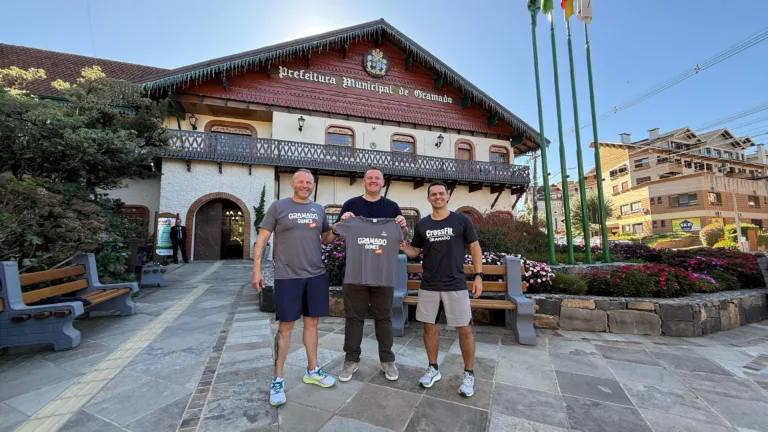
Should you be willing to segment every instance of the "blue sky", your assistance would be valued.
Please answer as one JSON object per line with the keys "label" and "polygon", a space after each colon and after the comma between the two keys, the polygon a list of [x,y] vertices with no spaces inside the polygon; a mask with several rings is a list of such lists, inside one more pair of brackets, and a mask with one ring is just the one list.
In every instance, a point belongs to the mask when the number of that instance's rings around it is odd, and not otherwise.
{"label": "blue sky", "polygon": [[[530,23],[525,0],[331,1],[294,0],[281,2],[253,1],[152,1],[74,0],[68,1],[0,0],[4,23],[0,28],[0,42],[171,68],[381,18],[398,28],[534,127],[538,128]],[[593,0],[595,18],[590,27],[598,115],[726,49],[767,27],[768,1],[728,2],[721,0],[643,1]],[[635,140],[647,136],[647,130],[657,127],[664,131],[686,125],[695,128],[708,122],[768,102],[768,80],[759,78],[768,71],[768,40],[725,61],[644,102],[598,123],[600,140],[618,141],[618,133],[629,132]],[[550,173],[559,182],[559,159],[549,24],[542,15],[537,29],[546,134],[553,142],[549,154]],[[567,168],[576,167],[574,124],[566,42],[562,13],[555,0],[557,37],[566,149]],[[590,119],[583,27],[574,17],[572,23],[579,114],[582,125]],[[594,166],[593,152],[587,146],[593,137],[591,128],[581,130],[585,169]],[[768,131],[768,120],[736,131]],[[766,111],[731,123],[735,125],[768,115]],[[755,139],[767,143],[768,134]]]}

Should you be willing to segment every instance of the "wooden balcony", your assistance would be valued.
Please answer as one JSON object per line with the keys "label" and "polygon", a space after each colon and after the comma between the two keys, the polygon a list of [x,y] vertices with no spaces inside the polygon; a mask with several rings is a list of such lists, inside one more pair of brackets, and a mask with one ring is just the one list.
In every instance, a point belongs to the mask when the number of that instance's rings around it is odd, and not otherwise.
{"label": "wooden balcony", "polygon": [[343,146],[315,144],[226,134],[185,131],[171,131],[173,135],[170,145],[164,150],[162,157],[168,158],[276,166],[282,168],[304,168],[324,173],[349,173],[351,177],[364,172],[367,167],[372,165],[381,168],[386,176],[394,179],[435,180],[480,186],[485,185],[523,188],[528,186],[530,179],[528,166],[491,162],[471,161],[347,147]]}

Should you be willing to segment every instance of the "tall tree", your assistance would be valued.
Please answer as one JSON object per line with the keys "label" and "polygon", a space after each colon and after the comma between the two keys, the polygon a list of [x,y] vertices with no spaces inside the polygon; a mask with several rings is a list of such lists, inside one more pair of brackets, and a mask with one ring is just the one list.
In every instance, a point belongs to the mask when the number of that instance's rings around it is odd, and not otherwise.
{"label": "tall tree", "polygon": [[[587,211],[590,224],[597,228],[591,229],[590,233],[597,232],[600,217],[599,201],[596,193],[588,190],[587,195]],[[581,221],[581,201],[577,193],[570,201],[571,221],[573,232],[579,234],[583,235],[584,231]],[[604,205],[605,205],[606,218],[611,218],[614,214],[613,200],[609,197],[605,197]]]}
{"label": "tall tree", "polygon": [[265,189],[266,185],[264,184],[261,192],[260,199],[258,207],[254,207],[254,227],[258,229],[261,222],[265,216]]}

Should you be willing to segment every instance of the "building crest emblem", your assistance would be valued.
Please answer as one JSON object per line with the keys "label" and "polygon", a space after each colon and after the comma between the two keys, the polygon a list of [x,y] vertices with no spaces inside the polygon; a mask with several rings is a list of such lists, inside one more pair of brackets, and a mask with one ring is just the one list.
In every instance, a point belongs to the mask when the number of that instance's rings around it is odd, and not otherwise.
{"label": "building crest emblem", "polygon": [[388,57],[381,49],[372,49],[363,56],[363,64],[366,71],[372,76],[378,78],[384,77],[388,71]]}

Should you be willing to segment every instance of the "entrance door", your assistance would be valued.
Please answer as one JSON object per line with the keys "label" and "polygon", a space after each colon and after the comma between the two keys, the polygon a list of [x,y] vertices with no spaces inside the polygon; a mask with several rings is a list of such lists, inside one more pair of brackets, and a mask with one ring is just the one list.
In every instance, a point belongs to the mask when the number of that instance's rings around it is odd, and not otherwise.
{"label": "entrance door", "polygon": [[763,221],[761,220],[751,220],[751,222],[752,224],[757,226],[761,231],[762,229]]}
{"label": "entrance door", "polygon": [[219,200],[213,200],[203,205],[197,212],[195,220],[194,255],[194,260],[217,260],[221,257],[223,201]]}

